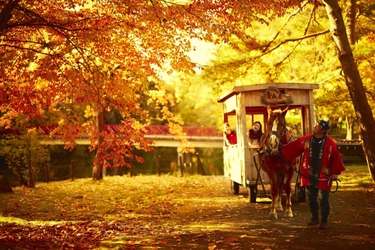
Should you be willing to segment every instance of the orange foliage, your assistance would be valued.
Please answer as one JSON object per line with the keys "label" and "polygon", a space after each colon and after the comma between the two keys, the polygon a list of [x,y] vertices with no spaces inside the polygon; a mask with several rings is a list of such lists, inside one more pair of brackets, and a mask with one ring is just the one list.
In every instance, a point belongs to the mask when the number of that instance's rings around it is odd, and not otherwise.
{"label": "orange foliage", "polygon": [[[234,35],[245,41],[250,48],[254,45],[254,39],[245,34],[243,27],[249,27],[252,21],[263,15],[268,17],[283,14],[286,9],[299,4],[300,0],[279,0],[276,5],[274,0],[240,1],[210,1],[206,0],[184,1],[160,1],[118,0],[108,1],[74,0],[68,1],[46,0],[6,0],[0,2],[0,112],[5,115],[0,116],[0,126],[13,127],[14,118],[21,114],[26,115],[28,120],[40,117],[47,110],[59,111],[60,116],[59,129],[68,145],[74,147],[74,137],[84,134],[92,135],[92,148],[113,149],[110,153],[114,158],[118,157],[113,151],[126,157],[130,156],[129,146],[136,145],[150,151],[149,144],[142,135],[142,126],[132,126],[136,123],[146,125],[150,118],[145,100],[152,100],[165,106],[171,101],[163,96],[154,96],[149,86],[150,79],[156,83],[155,90],[163,90],[163,80],[158,72],[166,66],[174,71],[191,71],[195,66],[185,53],[191,49],[190,38],[198,38],[216,43],[227,42]],[[98,137],[101,132],[97,125],[97,116],[91,115],[83,116],[83,112],[75,112],[74,105],[84,109],[90,107],[97,112],[105,107],[106,100],[123,115],[123,123],[130,124],[133,128],[120,143],[114,136],[103,136],[104,141],[97,146]],[[162,109],[162,117],[173,124],[180,124],[168,111]]]}

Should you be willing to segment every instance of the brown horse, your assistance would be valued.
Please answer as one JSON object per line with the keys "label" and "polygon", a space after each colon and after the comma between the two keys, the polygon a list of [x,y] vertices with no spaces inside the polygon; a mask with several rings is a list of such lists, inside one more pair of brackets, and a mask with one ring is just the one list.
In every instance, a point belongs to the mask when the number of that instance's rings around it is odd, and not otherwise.
{"label": "brown horse", "polygon": [[264,135],[262,136],[259,154],[259,158],[261,167],[267,174],[270,180],[271,192],[271,209],[270,213],[271,219],[278,219],[277,211],[283,211],[283,207],[281,201],[281,197],[283,189],[283,186],[286,194],[286,208],[284,214],[285,217],[293,217],[291,197],[292,193],[291,181],[294,174],[294,170],[290,165],[295,166],[296,162],[294,161],[287,164],[279,152],[280,147],[294,140],[292,134],[286,129],[285,117],[287,110],[276,110],[272,111],[269,107],[268,111],[269,118]]}

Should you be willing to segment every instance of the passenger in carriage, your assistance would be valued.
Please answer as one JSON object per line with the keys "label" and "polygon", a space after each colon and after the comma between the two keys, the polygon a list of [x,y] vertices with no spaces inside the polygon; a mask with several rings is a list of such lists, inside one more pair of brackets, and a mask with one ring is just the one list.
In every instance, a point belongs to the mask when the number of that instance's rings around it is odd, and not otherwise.
{"label": "passenger in carriage", "polygon": [[257,147],[259,146],[260,138],[261,138],[263,134],[262,129],[262,124],[258,121],[257,121],[253,123],[252,130],[251,128],[248,132],[249,142],[249,146],[252,147]]}
{"label": "passenger in carriage", "polygon": [[237,140],[236,133],[235,131],[231,129],[230,125],[227,123],[225,123],[223,129],[226,146],[235,145],[237,144]]}

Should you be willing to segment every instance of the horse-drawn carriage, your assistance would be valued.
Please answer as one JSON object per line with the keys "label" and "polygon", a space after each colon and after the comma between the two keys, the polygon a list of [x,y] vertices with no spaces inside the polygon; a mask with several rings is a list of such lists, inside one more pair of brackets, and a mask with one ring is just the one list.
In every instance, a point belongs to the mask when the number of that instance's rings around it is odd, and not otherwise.
{"label": "horse-drawn carriage", "polygon": [[[220,97],[218,102],[222,103],[223,109],[223,118],[224,124],[229,124],[235,131],[237,139],[236,144],[229,145],[224,142],[224,175],[230,178],[234,195],[239,193],[240,185],[249,189],[249,199],[251,203],[255,203],[257,198],[262,195],[267,196],[265,188],[270,184],[270,179],[268,174],[262,170],[259,160],[259,146],[249,145],[249,130],[252,126],[254,122],[259,121],[266,131],[267,125],[273,127],[269,123],[269,112],[279,109],[284,111],[284,117],[286,113],[287,129],[284,127],[283,135],[289,133],[296,138],[311,133],[315,122],[314,118],[313,99],[313,90],[318,88],[318,84],[282,83],[267,83],[263,84],[258,84],[234,87],[231,91]],[[299,201],[305,201],[305,192],[303,188],[299,186],[299,178],[298,174],[294,174],[292,181]],[[263,190],[263,192],[258,192],[258,190]]]}

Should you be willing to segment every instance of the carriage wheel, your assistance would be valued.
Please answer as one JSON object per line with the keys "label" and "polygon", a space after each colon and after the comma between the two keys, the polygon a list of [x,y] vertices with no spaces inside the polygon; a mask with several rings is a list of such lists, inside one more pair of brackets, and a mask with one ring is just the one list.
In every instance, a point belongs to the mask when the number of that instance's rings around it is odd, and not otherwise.
{"label": "carriage wheel", "polygon": [[257,195],[256,185],[253,185],[249,186],[249,199],[250,203],[256,203],[256,199]]}
{"label": "carriage wheel", "polygon": [[232,191],[234,195],[238,195],[239,193],[240,188],[240,184],[236,182],[232,181]]}
{"label": "carriage wheel", "polygon": [[306,191],[305,187],[301,187],[299,184],[297,187],[297,193],[298,201],[301,202],[305,202],[306,198]]}

